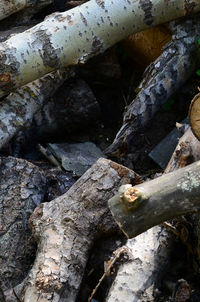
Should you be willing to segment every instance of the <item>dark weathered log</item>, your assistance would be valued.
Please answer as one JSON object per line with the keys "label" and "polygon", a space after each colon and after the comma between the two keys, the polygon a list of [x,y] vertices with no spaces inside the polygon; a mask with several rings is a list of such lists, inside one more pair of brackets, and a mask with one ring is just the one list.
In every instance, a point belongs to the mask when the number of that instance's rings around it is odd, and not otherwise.
{"label": "dark weathered log", "polygon": [[0,149],[19,131],[26,127],[29,127],[35,114],[43,108],[45,101],[47,102],[48,99],[64,81],[64,80],[73,75],[74,75],[73,70],[67,69],[69,70],[62,70],[52,73],[25,86],[20,89],[14,93],[12,93],[5,99],[0,103]]}
{"label": "dark weathered log", "polygon": [[4,95],[56,69],[80,63],[84,63],[93,56],[103,52],[110,47],[132,33],[135,33],[147,28],[196,12],[200,11],[200,5],[199,0],[174,0],[173,2],[164,0],[155,1],[149,0],[146,5],[144,0],[139,1],[114,0],[116,1],[109,0],[101,1],[91,0],[64,13],[56,13],[46,18],[44,21],[16,37],[12,37],[0,45],[1,56],[0,61],[0,96]]}
{"label": "dark weathered log", "polygon": [[155,225],[157,225],[165,221],[184,214],[198,211],[200,204],[200,161],[199,161],[186,167],[164,175],[154,180],[132,187],[131,185],[127,190],[127,186],[123,186],[119,189],[119,193],[109,200],[109,206],[116,221],[128,238],[134,237]]}
{"label": "dark weathered log", "polygon": [[125,154],[129,151],[134,152],[134,151],[138,145],[138,140],[140,137],[141,130],[148,124],[154,115],[169,98],[172,94],[176,92],[181,85],[188,79],[195,70],[198,56],[197,55],[197,41],[199,37],[200,27],[200,19],[198,14],[194,19],[188,19],[170,23],[169,28],[173,31],[172,41],[167,44],[160,57],[147,68],[144,74],[144,78],[140,86],[140,91],[136,97],[128,107],[124,115],[123,124],[121,128],[118,132],[114,141],[111,146],[107,150],[107,154],[117,157],[123,156]]}
{"label": "dark weathered log", "polygon": [[28,220],[35,207],[39,205],[43,201],[46,190],[46,179],[40,169],[27,161],[10,157],[6,158],[2,157],[0,160],[0,301],[4,301],[3,294],[5,291],[15,286],[23,280],[30,269],[35,255],[35,242],[32,237],[30,229],[28,225]]}
{"label": "dark weathered log", "polygon": [[26,8],[30,9],[31,11],[38,12],[36,11],[52,3],[54,1],[52,0],[36,0],[38,1],[30,0],[18,0],[12,1],[8,0],[10,1],[1,1],[0,6],[0,20],[1,20],[11,15],[12,14],[17,12]]}
{"label": "dark weathered log", "polygon": [[34,234],[38,242],[38,251],[33,268],[30,272],[29,277],[22,292],[17,292],[20,299],[25,302],[41,302],[50,301],[55,302],[60,301],[75,301],[84,270],[87,260],[89,250],[95,237],[100,234],[116,227],[116,225],[110,214],[107,205],[107,201],[121,184],[136,182],[140,179],[137,174],[130,170],[111,161],[104,159],[99,159],[69,190],[67,193],[56,199],[37,208],[31,218],[31,223]]}

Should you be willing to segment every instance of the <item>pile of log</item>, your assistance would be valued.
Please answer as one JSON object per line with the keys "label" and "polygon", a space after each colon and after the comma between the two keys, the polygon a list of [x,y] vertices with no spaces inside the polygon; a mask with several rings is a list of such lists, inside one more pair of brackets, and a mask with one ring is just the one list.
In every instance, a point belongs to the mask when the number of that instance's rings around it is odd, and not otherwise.
{"label": "pile of log", "polygon": [[[199,275],[200,251],[200,217],[198,213],[200,205],[200,150],[199,113],[200,93],[195,96],[189,109],[190,126],[179,141],[165,170],[157,177],[151,180],[144,178],[129,168],[135,167],[133,160],[131,167],[126,167],[121,164],[126,156],[137,151],[141,134],[161,107],[191,76],[198,67],[200,22],[200,0],[149,1],[109,0],[74,1],[30,0],[0,2],[0,18],[3,29],[0,33],[0,163],[1,167],[0,240],[0,302],[40,302],[77,301],[86,266],[92,248],[98,238],[118,233],[128,239],[125,245],[117,250],[99,282],[87,300],[92,301],[103,280],[111,271],[123,253],[126,259],[119,267],[112,285],[105,296],[104,301],[154,301],[176,240],[180,238],[186,247],[190,257],[192,270]],[[153,45],[154,29],[149,29],[164,23],[161,29],[156,27],[156,34],[160,34],[164,40],[160,39],[160,48],[146,58],[148,63],[153,60],[144,72],[142,81],[132,102],[126,107],[121,128],[118,132],[112,144],[104,150],[104,155],[118,161],[100,157],[81,177],[74,173],[69,189],[67,183],[69,169],[58,161],[65,154],[62,149],[56,157],[40,145],[40,150],[57,168],[43,166],[45,161],[30,161],[19,157],[25,141],[44,140],[52,136],[57,137],[64,132],[72,140],[72,132],[78,135],[82,128],[93,128],[101,113],[101,107],[94,92],[81,76],[84,72],[84,64],[90,59],[98,55],[105,61],[111,48],[110,65],[104,62],[103,69],[111,65],[112,71],[102,72],[113,79],[119,78],[119,65],[112,57],[112,46],[131,35],[138,34],[129,39],[129,43],[134,40],[135,48],[140,39]],[[192,301],[192,291],[186,280],[180,279],[171,293],[174,302]],[[186,228],[184,234],[178,229],[175,217],[180,222],[185,221],[186,226],[192,225],[192,231]],[[57,182],[60,176],[62,189],[51,191],[53,181]]]}

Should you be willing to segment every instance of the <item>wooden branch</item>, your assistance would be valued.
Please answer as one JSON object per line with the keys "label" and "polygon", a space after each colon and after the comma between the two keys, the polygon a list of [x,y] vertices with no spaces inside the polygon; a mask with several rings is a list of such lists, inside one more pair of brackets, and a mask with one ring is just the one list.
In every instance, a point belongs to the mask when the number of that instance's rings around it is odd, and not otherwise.
{"label": "wooden branch", "polygon": [[38,242],[38,251],[36,259],[27,281],[22,292],[17,294],[23,302],[40,302],[75,301],[88,257],[88,252],[92,245],[94,239],[103,232],[108,232],[109,229],[113,230],[116,226],[107,206],[107,201],[115,192],[120,185],[130,182],[136,182],[141,179],[132,171],[120,165],[105,159],[99,159],[69,190],[66,194],[48,203],[45,203],[36,209],[31,218],[31,225],[35,236]]}
{"label": "wooden branch", "polygon": [[131,185],[127,190],[127,186],[122,186],[119,191],[119,193],[109,200],[109,207],[116,221],[128,238],[134,237],[155,225],[157,225],[167,220],[184,214],[198,211],[200,204],[200,161],[199,161],[186,167],[164,175],[154,180],[132,187]]}
{"label": "wooden branch", "polygon": [[134,238],[128,240],[125,246],[129,251],[130,257],[129,261],[121,265],[114,281],[109,291],[106,302],[126,301],[127,302],[136,302],[140,301],[145,302],[154,301],[153,297],[154,285],[158,286],[166,267],[169,262],[169,256],[173,243],[173,235],[161,227],[160,226],[156,226]]}
{"label": "wooden branch", "polygon": [[167,44],[159,58],[149,65],[144,74],[144,78],[139,87],[140,91],[136,97],[128,107],[124,115],[123,124],[121,128],[118,132],[114,141],[111,146],[107,149],[106,153],[115,157],[120,157],[129,152],[133,153],[138,146],[138,141],[140,137],[141,130],[150,122],[156,112],[160,110],[161,106],[176,92],[191,75],[194,71],[196,67],[198,55],[197,54],[197,42],[200,30],[200,19],[198,14],[196,18],[183,20],[176,22],[171,22],[169,26],[173,33],[172,40],[171,42]]}
{"label": "wooden branch", "polygon": [[81,63],[82,64],[92,57],[104,51],[116,43],[133,33],[138,32],[146,28],[178,18],[200,10],[200,5],[199,0],[180,0],[169,1],[163,0],[148,0],[147,5],[145,0],[138,1],[116,0],[91,0],[64,13],[56,13],[48,17],[44,21],[23,33],[9,39],[5,42],[0,44],[1,57],[0,60],[0,96],[2,96],[56,69],[67,66]]}
{"label": "wooden branch", "polygon": [[19,89],[14,93],[12,93],[0,103],[0,148],[7,144],[12,137],[17,134],[17,132],[26,127],[29,127],[35,114],[44,106],[44,104],[48,99],[65,80],[74,74],[72,70],[68,69],[67,71],[63,69],[52,73],[47,75],[42,78],[35,81]]}
{"label": "wooden branch", "polygon": [[188,128],[184,135],[180,138],[175,150],[172,155],[172,156],[165,170],[165,173],[168,173],[183,167],[187,166],[187,165],[197,161],[200,160],[200,142],[194,135],[191,129],[192,128]]}

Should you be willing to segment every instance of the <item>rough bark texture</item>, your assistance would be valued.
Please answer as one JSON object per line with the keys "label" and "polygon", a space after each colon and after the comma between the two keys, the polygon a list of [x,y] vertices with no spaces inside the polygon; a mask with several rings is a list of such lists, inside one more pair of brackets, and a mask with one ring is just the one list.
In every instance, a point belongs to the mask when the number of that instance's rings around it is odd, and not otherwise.
{"label": "rough bark texture", "polygon": [[[37,136],[39,138],[44,138],[50,135],[56,135],[56,137],[61,134],[69,135],[73,133],[78,130],[83,130],[85,126],[90,126],[95,123],[98,119],[100,115],[100,107],[92,91],[85,81],[79,78],[75,77],[67,80],[67,82],[63,84],[51,99],[45,101],[44,106],[41,106],[39,111],[34,115],[34,121],[32,125],[28,131],[22,133],[29,139]],[[62,133],[61,133],[60,129],[62,129]]]}
{"label": "rough bark texture", "polygon": [[198,211],[200,203],[200,161],[199,161],[186,167],[164,175],[151,181],[132,187],[128,188],[124,186],[120,188],[119,193],[109,200],[109,206],[116,221],[129,239],[136,236],[155,225],[178,216],[193,212]]}
{"label": "rough bark texture", "polygon": [[68,301],[75,301],[84,270],[87,260],[89,250],[95,237],[103,232],[106,232],[115,225],[114,221],[109,213],[106,200],[110,198],[121,184],[138,181],[138,175],[132,171],[111,161],[104,159],[99,159],[69,190],[67,193],[49,203],[46,203],[37,208],[31,218],[31,223],[34,234],[38,242],[38,253],[23,292],[17,294],[23,302]]}
{"label": "rough bark texture", "polygon": [[192,128],[189,128],[180,139],[174,152],[165,170],[165,173],[171,172],[180,168],[182,168],[196,161],[200,160],[200,142],[194,135],[191,129]]}
{"label": "rough bark texture", "polygon": [[126,152],[134,152],[137,146],[140,132],[150,121],[154,115],[170,97],[191,75],[194,71],[196,66],[198,56],[197,53],[197,41],[199,37],[200,27],[200,19],[198,14],[195,18],[183,20],[178,22],[171,22],[169,26],[173,32],[172,41],[166,45],[160,57],[146,69],[143,80],[139,88],[141,89],[137,96],[128,107],[124,115],[123,124],[121,128],[118,132],[114,141],[107,151],[107,153],[117,157],[123,156]]}
{"label": "rough bark texture", "polygon": [[106,299],[107,302],[120,302],[124,301],[129,302],[145,302],[154,301],[153,292],[154,288],[160,285],[161,278],[166,266],[167,266],[172,243],[172,235],[159,226],[156,226],[136,237],[127,241],[126,246],[129,249],[130,259],[131,260],[120,266],[119,270]]}
{"label": "rough bark texture", "polygon": [[41,9],[41,8],[50,4],[54,1],[52,0],[35,0],[37,1],[31,0],[14,0],[16,1],[8,0],[2,0],[0,4],[0,20],[1,20],[25,8],[33,8],[31,9],[37,11],[37,9]]}
{"label": "rough bark texture", "polygon": [[74,74],[72,70],[61,70],[47,75],[42,78],[35,81],[23,87],[14,93],[12,93],[5,99],[0,103],[0,149],[20,130],[31,125],[34,116],[36,112],[40,111],[44,104],[48,99],[64,81],[66,79]]}
{"label": "rough bark texture", "polygon": [[6,158],[2,157],[0,160],[0,264],[0,301],[4,302],[4,297],[3,292],[10,288],[14,287],[24,279],[28,272],[35,253],[35,242],[32,237],[28,224],[28,220],[35,207],[39,205],[43,200],[46,189],[46,179],[40,169],[27,161],[10,157]]}
{"label": "rough bark texture", "polygon": [[174,0],[173,2],[164,0],[156,1],[150,1],[105,0],[107,1],[92,0],[84,4],[66,12],[62,13],[56,13],[46,18],[45,21],[28,30],[9,39],[0,45],[1,56],[0,65],[0,82],[1,96],[27,83],[39,78],[45,74],[62,66],[84,63],[93,56],[103,52],[109,47],[131,34],[152,26],[172,20],[179,17],[194,13],[200,10],[200,5],[199,0]]}

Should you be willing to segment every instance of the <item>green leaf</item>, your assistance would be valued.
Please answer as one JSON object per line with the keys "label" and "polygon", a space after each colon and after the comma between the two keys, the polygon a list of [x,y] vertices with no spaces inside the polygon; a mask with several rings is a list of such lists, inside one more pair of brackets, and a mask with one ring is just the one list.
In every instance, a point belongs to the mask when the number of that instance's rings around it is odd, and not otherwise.
{"label": "green leaf", "polygon": [[196,72],[197,75],[200,76],[200,70],[199,68]]}
{"label": "green leaf", "polygon": [[174,103],[176,101],[173,99],[168,99],[168,101],[163,105],[163,109],[167,111],[170,110],[170,109]]}

